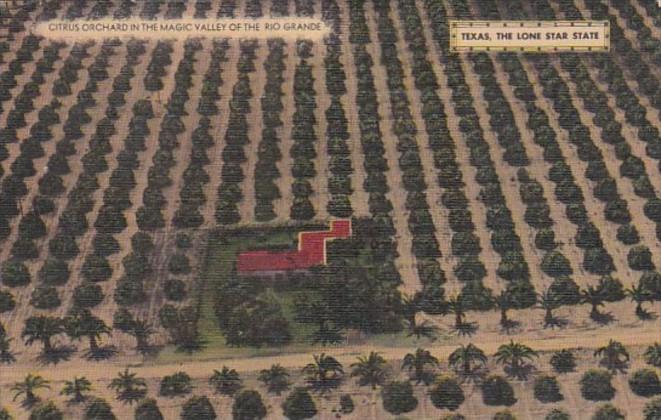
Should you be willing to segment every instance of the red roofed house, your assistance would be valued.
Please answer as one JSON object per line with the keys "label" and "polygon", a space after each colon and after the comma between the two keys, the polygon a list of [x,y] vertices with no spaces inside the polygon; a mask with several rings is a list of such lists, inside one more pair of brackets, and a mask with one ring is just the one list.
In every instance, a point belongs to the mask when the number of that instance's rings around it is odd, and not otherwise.
{"label": "red roofed house", "polygon": [[330,229],[326,231],[308,231],[299,233],[298,246],[297,251],[275,251],[261,250],[239,253],[236,266],[238,274],[247,274],[270,273],[285,271],[305,270],[317,265],[326,264],[326,241],[341,238],[351,237],[351,220],[333,220],[330,225]]}

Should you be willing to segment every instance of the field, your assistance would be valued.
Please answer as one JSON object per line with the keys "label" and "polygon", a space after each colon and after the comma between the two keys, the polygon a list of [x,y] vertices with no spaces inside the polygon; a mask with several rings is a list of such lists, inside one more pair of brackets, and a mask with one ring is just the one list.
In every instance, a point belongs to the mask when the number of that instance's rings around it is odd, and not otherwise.
{"label": "field", "polygon": [[[635,375],[658,376],[661,361],[661,291],[661,16],[654,0],[365,0],[191,0],[187,1],[49,0],[11,11],[7,37],[0,40],[0,407],[20,419],[50,406],[14,397],[14,386],[32,373],[50,381],[50,389],[35,387],[41,401],[52,401],[67,418],[89,418],[90,399],[73,405],[60,393],[65,381],[84,376],[92,382],[89,394],[106,400],[117,418],[133,418],[136,405],[120,401],[108,384],[127,366],[142,379],[166,418],[177,418],[191,395],[207,395],[219,418],[231,417],[236,398],[207,381],[215,369],[234,368],[243,379],[243,388],[259,390],[269,418],[281,418],[289,390],[277,396],[258,377],[276,363],[289,370],[291,386],[309,389],[320,418],[438,418],[450,413],[429,395],[438,374],[457,376],[466,399],[456,410],[468,419],[490,419],[505,409],[520,419],[541,419],[557,407],[576,419],[589,418],[607,402],[631,419],[659,419],[661,384],[635,390]],[[60,41],[32,35],[33,23],[53,19],[129,18],[147,19],[277,17],[297,16],[322,18],[332,33],[322,39],[123,39]],[[609,19],[612,40],[610,53],[451,53],[448,42],[448,19]],[[329,244],[329,265],[301,274],[284,275],[269,283],[235,274],[235,254],[246,249],[295,247],[297,231],[351,218],[354,237]],[[476,375],[464,375],[449,366],[450,354],[472,342],[489,357]],[[615,391],[609,398],[587,399],[578,384],[592,368],[609,369]],[[351,375],[357,356],[381,355],[373,388]],[[490,374],[512,384],[515,400],[488,403],[483,399]],[[343,374],[327,370],[320,379],[300,370],[322,352],[343,366]],[[163,376],[186,371],[194,388],[173,396],[159,391]],[[543,404],[533,388],[547,374],[555,377],[565,398]],[[548,360],[561,349],[572,349],[577,365],[569,374],[555,371]],[[419,348],[439,359],[409,371],[400,364]],[[414,398],[392,398],[385,394],[392,384],[406,388],[410,374]],[[494,354],[532,349],[539,354],[501,359]],[[351,394],[355,411],[341,412],[340,397]],[[605,346],[610,362],[593,352]]]}

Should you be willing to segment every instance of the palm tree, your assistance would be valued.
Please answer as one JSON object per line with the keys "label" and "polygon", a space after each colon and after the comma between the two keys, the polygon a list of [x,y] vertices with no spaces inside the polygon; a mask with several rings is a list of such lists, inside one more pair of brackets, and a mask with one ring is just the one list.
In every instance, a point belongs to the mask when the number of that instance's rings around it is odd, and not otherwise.
{"label": "palm tree", "polygon": [[28,374],[22,382],[15,383],[11,388],[14,393],[13,401],[14,401],[23,394],[24,398],[22,404],[25,407],[31,407],[39,401],[39,399],[34,392],[39,389],[45,388],[50,389],[49,382],[39,375]]}
{"label": "palm tree", "polygon": [[612,371],[623,370],[630,358],[630,357],[624,345],[620,342],[610,339],[607,345],[599,348],[594,353],[594,357],[601,357],[600,364],[608,369]]}
{"label": "palm tree", "polygon": [[236,370],[228,368],[227,366],[223,366],[222,371],[214,370],[212,375],[209,380],[209,384],[213,386],[216,392],[225,395],[232,396],[242,387],[242,382],[238,373]]}
{"label": "palm tree", "polygon": [[13,340],[12,338],[7,336],[6,332],[1,323],[0,325],[0,363],[10,364],[14,362],[15,358],[11,350],[11,343]]}
{"label": "palm tree", "polygon": [[25,325],[21,335],[24,340],[26,345],[30,346],[36,341],[40,341],[43,345],[43,354],[47,354],[52,353],[53,349],[50,339],[54,336],[64,332],[64,328],[62,319],[48,316],[32,316],[25,321]]}
{"label": "palm tree", "polygon": [[328,320],[323,320],[319,322],[319,327],[312,335],[312,345],[319,344],[324,346],[341,343],[344,339],[341,328],[330,326]]}
{"label": "palm tree", "polygon": [[603,315],[598,311],[598,307],[604,305],[604,297],[602,292],[597,288],[590,286],[586,289],[581,291],[581,302],[584,303],[590,304],[591,306],[590,318],[594,320],[599,320]]}
{"label": "palm tree", "polygon": [[386,369],[386,360],[378,353],[372,351],[367,357],[363,356],[358,356],[358,362],[356,362],[351,365],[352,368],[351,377],[359,377],[358,385],[363,386],[370,385],[374,391],[378,386],[383,384],[387,376]]}
{"label": "palm tree", "polygon": [[112,380],[108,387],[108,388],[116,391],[118,400],[130,404],[145,397],[147,393],[147,388],[146,381],[142,378],[137,377],[136,373],[129,372],[127,367],[124,372],[119,372],[117,377]]}
{"label": "palm tree", "polygon": [[560,325],[560,321],[555,318],[552,311],[559,308],[561,306],[561,302],[554,295],[549,288],[542,293],[538,295],[538,303],[539,307],[545,310],[544,323],[544,328],[550,327],[554,327]]}
{"label": "palm tree", "polygon": [[142,354],[147,354],[151,351],[151,347],[148,342],[149,338],[154,332],[154,331],[150,323],[143,319],[134,318],[130,311],[124,308],[117,311],[114,316],[113,325],[114,328],[132,336],[136,339],[136,349]]}
{"label": "palm tree", "polygon": [[464,327],[465,323],[464,319],[466,314],[462,301],[461,297],[460,295],[449,298],[447,304],[447,312],[455,315],[455,323],[454,327],[456,330],[460,330]]}
{"label": "palm tree", "polygon": [[661,343],[655,343],[648,347],[644,353],[644,357],[647,364],[657,367],[661,367]]}
{"label": "palm tree", "polygon": [[634,285],[630,288],[625,290],[625,294],[632,300],[630,301],[636,302],[635,314],[638,318],[642,320],[646,319],[650,319],[650,313],[646,310],[642,308],[642,304],[646,302],[652,303],[654,299],[653,295],[645,288],[638,286],[638,287]]}
{"label": "palm tree", "polygon": [[520,343],[516,343],[511,339],[510,343],[501,345],[498,350],[494,355],[496,362],[505,366],[509,373],[515,376],[525,376],[525,360],[531,360],[535,357],[537,357],[537,353],[529,347]]}
{"label": "palm tree", "polygon": [[87,398],[87,395],[84,394],[92,390],[91,382],[84,377],[74,377],[74,379],[70,381],[66,381],[64,386],[60,393],[60,394],[72,397],[69,401],[72,404],[76,404],[84,402]]}
{"label": "palm tree", "polygon": [[462,345],[450,354],[448,361],[450,366],[460,375],[466,378],[473,377],[482,367],[486,366],[488,359],[484,352],[479,348],[470,342],[468,345]]}
{"label": "palm tree", "polygon": [[90,311],[86,309],[67,318],[65,322],[67,333],[71,338],[79,338],[84,337],[88,338],[90,345],[90,353],[95,354],[99,353],[98,339],[103,335],[110,335],[111,328],[107,326],[103,320],[92,315]]}
{"label": "palm tree", "polygon": [[142,354],[146,354],[150,352],[151,347],[149,343],[149,338],[154,332],[153,328],[149,322],[145,320],[141,319],[135,319],[131,329],[127,333],[131,335],[136,339],[136,349]]}
{"label": "palm tree", "polygon": [[417,384],[423,383],[428,386],[433,381],[434,375],[430,372],[426,371],[426,366],[429,365],[433,367],[439,367],[439,360],[428,351],[421,348],[418,348],[414,354],[410,353],[406,354],[402,363],[402,369],[406,369],[410,372],[413,371],[412,379],[414,379]]}
{"label": "palm tree", "polygon": [[424,320],[420,323],[418,323],[414,320],[412,324],[410,320],[406,320],[407,327],[409,331],[407,335],[409,337],[415,336],[417,340],[425,337],[431,341],[435,341],[437,337],[438,329],[437,327],[433,325],[428,321]]}
{"label": "palm tree", "polygon": [[274,393],[280,396],[282,392],[288,389],[290,384],[289,379],[289,374],[285,368],[278,364],[274,364],[268,369],[261,370],[258,379],[266,385],[268,392]]}
{"label": "palm tree", "polygon": [[306,380],[312,388],[322,393],[339,386],[344,373],[342,365],[334,357],[325,355],[323,352],[319,355],[313,355],[314,362],[310,363],[304,367],[302,371],[306,376]]}
{"label": "palm tree", "polygon": [[499,322],[502,328],[507,329],[512,326],[512,322],[508,319],[507,314],[507,310],[513,309],[514,305],[511,294],[507,290],[503,290],[501,293],[493,298],[493,303],[496,309],[500,310],[500,320]]}
{"label": "palm tree", "polygon": [[415,325],[415,321],[416,315],[420,310],[420,305],[421,295],[417,293],[413,296],[404,295],[401,299],[401,310],[402,314],[407,322],[411,324]]}

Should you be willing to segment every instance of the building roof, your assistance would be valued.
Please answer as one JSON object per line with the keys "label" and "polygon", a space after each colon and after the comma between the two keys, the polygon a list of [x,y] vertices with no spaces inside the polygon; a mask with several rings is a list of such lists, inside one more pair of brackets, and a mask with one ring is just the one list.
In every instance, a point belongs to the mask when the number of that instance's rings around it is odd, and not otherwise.
{"label": "building roof", "polygon": [[330,230],[299,232],[298,249],[289,251],[276,251],[260,250],[243,252],[238,255],[236,268],[239,273],[245,273],[269,271],[282,271],[306,269],[326,263],[326,241],[338,238],[346,238],[351,236],[351,220],[337,220],[331,221]]}

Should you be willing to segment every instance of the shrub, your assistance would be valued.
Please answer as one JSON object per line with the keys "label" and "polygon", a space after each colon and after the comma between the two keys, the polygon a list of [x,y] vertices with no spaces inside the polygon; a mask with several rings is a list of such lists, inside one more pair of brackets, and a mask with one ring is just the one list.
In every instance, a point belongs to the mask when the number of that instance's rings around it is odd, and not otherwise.
{"label": "shrub", "polygon": [[454,413],[456,414],[449,414],[441,418],[441,420],[466,420],[466,419],[463,415]]}
{"label": "shrub", "polygon": [[174,254],[169,261],[168,266],[169,271],[173,274],[185,274],[190,273],[191,269],[188,257],[182,254]]}
{"label": "shrub", "polygon": [[547,228],[543,229],[540,229],[537,233],[535,237],[535,245],[538,249],[548,251],[555,249],[557,245],[555,241],[555,235],[552,229]]}
{"label": "shrub", "polygon": [[553,409],[545,416],[545,420],[570,420],[570,415],[565,412],[559,409]]}
{"label": "shrub", "polygon": [[580,288],[570,277],[566,276],[559,276],[561,277],[555,278],[549,287],[549,293],[563,305],[575,305],[581,302]]}
{"label": "shrub", "polygon": [[206,396],[192,396],[182,407],[181,416],[181,420],[215,420],[217,416],[213,407],[209,400]]}
{"label": "shrub", "polygon": [[657,343],[653,343],[655,344],[648,346],[644,354],[645,362],[650,365],[657,367],[661,367],[661,344]]}
{"label": "shrub", "polygon": [[0,408],[0,420],[13,420],[13,418],[5,408]]}
{"label": "shrub", "polygon": [[591,401],[604,401],[612,399],[616,393],[611,383],[612,376],[608,371],[599,369],[590,369],[582,377],[580,381],[581,393],[584,399]]}
{"label": "shrub", "polygon": [[160,384],[159,395],[169,397],[184,395],[192,392],[191,377],[184,372],[178,372],[172,375],[165,376],[162,380]]}
{"label": "shrub", "polygon": [[605,249],[600,247],[598,248],[590,248],[585,251],[584,256],[583,266],[589,273],[604,275],[613,271],[614,269],[612,258]]}
{"label": "shrub", "polygon": [[266,417],[267,411],[260,394],[256,391],[252,390],[243,390],[235,398],[232,408],[232,415],[234,420],[256,420]]}
{"label": "shrub", "polygon": [[141,255],[147,255],[152,251],[154,247],[153,242],[151,237],[147,232],[139,231],[132,236],[131,241],[131,245],[132,251]]}
{"label": "shrub", "polygon": [[566,373],[574,371],[576,367],[576,363],[575,358],[573,354],[570,350],[564,349],[554,353],[550,360],[550,363],[555,371],[559,373]]}
{"label": "shrub", "polygon": [[97,233],[93,240],[93,247],[95,253],[101,256],[106,257],[115,253],[119,252],[120,248],[119,244],[112,234],[104,233]]}
{"label": "shrub", "polygon": [[164,285],[164,292],[165,296],[168,300],[177,301],[182,301],[186,296],[186,288],[185,284],[182,280],[178,279],[168,279]]}
{"label": "shrub", "polygon": [[91,308],[96,306],[103,301],[104,295],[102,289],[99,285],[87,282],[85,282],[74,290],[73,297],[74,305],[79,308]]}
{"label": "shrub", "polygon": [[134,417],[135,420],[163,420],[164,418],[159,408],[155,399],[148,398],[141,401],[138,405],[135,410]]}
{"label": "shrub", "polygon": [[311,418],[317,414],[317,410],[315,404],[307,390],[303,388],[296,388],[290,393],[282,404],[282,407],[284,416],[291,420],[301,420]]}
{"label": "shrub", "polygon": [[38,273],[38,277],[40,281],[47,285],[55,286],[64,285],[69,280],[70,273],[67,262],[63,260],[55,258],[48,258]]}
{"label": "shrub", "polygon": [[513,388],[506,379],[501,376],[493,375],[487,378],[481,386],[483,401],[485,405],[495,406],[499,405],[512,406],[516,401]]}
{"label": "shrub", "polygon": [[628,380],[631,390],[637,395],[644,397],[650,397],[660,393],[661,391],[661,384],[656,371],[649,369],[640,369],[633,373]]}
{"label": "shrub", "polygon": [[20,261],[11,258],[10,260],[6,261],[2,268],[2,281],[6,286],[11,287],[25,286],[30,283],[30,274],[25,264]]}
{"label": "shrub", "polygon": [[112,274],[112,269],[107,259],[97,255],[91,254],[86,257],[81,270],[81,273],[84,279],[91,282],[102,282],[108,280]]}
{"label": "shrub", "polygon": [[61,306],[61,301],[55,288],[51,286],[39,286],[32,291],[30,302],[31,305],[38,309],[52,309]]}
{"label": "shrub", "polygon": [[457,380],[451,377],[444,376],[437,379],[435,385],[430,392],[430,397],[433,404],[436,408],[441,409],[447,408],[451,411],[458,409],[460,405],[464,402],[465,398],[463,391]]}
{"label": "shrub", "polygon": [[655,268],[652,260],[652,256],[651,252],[647,246],[642,245],[638,245],[631,248],[627,256],[628,263],[631,268],[635,270],[652,270]]}
{"label": "shrub", "polygon": [[79,254],[79,249],[76,242],[75,238],[71,235],[62,233],[57,233],[53,239],[49,241],[49,248],[50,252],[54,257],[66,260],[72,259]]}
{"label": "shrub", "polygon": [[572,275],[572,270],[568,259],[558,251],[550,251],[544,256],[542,261],[541,266],[542,271],[552,277],[557,277],[565,275]]}
{"label": "shrub", "polygon": [[387,384],[382,388],[381,395],[384,409],[390,413],[397,415],[412,411],[418,406],[418,400],[413,394],[413,389],[411,383],[408,381],[395,381]]}
{"label": "shrub", "polygon": [[52,401],[48,401],[38,405],[32,411],[29,416],[29,420],[63,420],[63,413]]}
{"label": "shrub", "polygon": [[646,404],[644,410],[643,409],[644,420],[656,420],[661,419],[661,397],[654,399]]}
{"label": "shrub", "polygon": [[180,233],[176,236],[175,240],[175,244],[178,249],[187,249],[191,247],[192,243],[190,236],[184,233]]}
{"label": "shrub", "polygon": [[340,412],[347,415],[352,413],[354,410],[354,403],[352,398],[350,394],[343,394],[340,398]]}
{"label": "shrub", "polygon": [[493,420],[516,420],[516,418],[509,410],[505,410],[496,413],[493,418]]}
{"label": "shrub", "polygon": [[103,399],[98,398],[93,400],[86,406],[84,414],[84,420],[116,420],[116,418],[112,411],[110,405]]}
{"label": "shrub", "polygon": [[534,384],[534,394],[536,399],[544,403],[556,402],[563,399],[558,383],[555,377],[547,375],[541,375],[536,378]]}
{"label": "shrub", "polygon": [[605,404],[597,409],[595,413],[592,417],[592,420],[625,420],[625,416],[615,407],[610,404]]}
{"label": "shrub", "polygon": [[637,229],[633,225],[629,224],[625,224],[620,226],[617,231],[617,239],[626,245],[632,245],[638,243],[640,239]]}
{"label": "shrub", "polygon": [[16,304],[15,301],[14,296],[8,291],[0,291],[0,313],[2,313],[10,311],[14,309]]}

